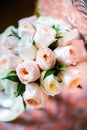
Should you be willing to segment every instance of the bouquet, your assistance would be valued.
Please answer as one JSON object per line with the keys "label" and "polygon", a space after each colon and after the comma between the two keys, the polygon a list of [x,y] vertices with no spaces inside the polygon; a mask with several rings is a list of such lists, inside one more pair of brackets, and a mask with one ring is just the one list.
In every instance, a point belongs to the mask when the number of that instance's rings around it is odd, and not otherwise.
{"label": "bouquet", "polygon": [[45,106],[50,96],[54,96],[59,94],[63,91],[75,91],[76,88],[82,88],[81,83],[83,80],[83,74],[81,70],[79,68],[87,59],[87,50],[86,50],[84,41],[81,38],[79,32],[77,28],[72,28],[71,26],[60,19],[55,19],[49,16],[38,16],[40,17],[34,16],[30,16],[32,17],[25,18],[18,21],[18,29],[13,26],[8,27],[0,36],[0,90],[4,92],[8,95],[12,97],[16,97],[21,96],[23,100],[24,108],[27,104],[30,107],[36,108],[40,107],[40,108]]}

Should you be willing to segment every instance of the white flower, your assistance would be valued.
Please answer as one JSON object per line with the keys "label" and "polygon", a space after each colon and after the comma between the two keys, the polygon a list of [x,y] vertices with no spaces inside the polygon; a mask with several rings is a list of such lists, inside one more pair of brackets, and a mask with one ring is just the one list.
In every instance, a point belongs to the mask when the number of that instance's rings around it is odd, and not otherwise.
{"label": "white flower", "polygon": [[8,36],[12,33],[12,29],[13,30],[17,32],[17,29],[13,26],[8,26],[10,27],[6,28],[4,32],[0,34],[0,39],[1,39]]}
{"label": "white flower", "polygon": [[79,85],[80,85],[82,77],[82,76],[80,72],[77,68],[73,66],[69,66],[67,70],[63,71],[61,71],[61,75],[60,73],[62,80],[62,85],[65,89],[73,91],[71,90],[73,90]]}
{"label": "white flower", "polygon": [[83,82],[87,82],[87,61],[83,61],[85,62],[81,62],[75,66],[80,72],[82,76],[82,80]]}
{"label": "white flower", "polygon": [[58,40],[59,46],[63,46],[67,45],[67,41],[68,42],[71,40],[75,39],[79,39],[80,35],[79,37],[79,33],[77,29],[72,29],[74,30],[68,29],[64,29],[66,30],[60,30],[61,34],[63,37]]}
{"label": "white flower", "polygon": [[36,49],[34,45],[33,46],[33,41],[31,37],[27,36],[23,37],[19,42],[18,45],[15,49],[15,52],[18,53],[19,57],[21,57],[21,59],[26,60],[34,59],[32,60],[34,60],[36,56]]}
{"label": "white flower", "polygon": [[0,67],[2,67],[4,69],[11,70],[15,70],[16,68],[22,61],[23,60],[19,59],[21,58],[16,55],[12,54],[5,55],[7,54],[3,55],[0,57]]}
{"label": "white flower", "polygon": [[77,53],[75,48],[71,45],[67,46],[64,46],[58,47],[54,50],[55,56],[58,62],[64,65],[68,65],[66,66],[72,65],[76,65],[77,61]]}
{"label": "white flower", "polygon": [[13,36],[6,36],[8,37],[3,37],[0,42],[0,43],[4,49],[13,49],[17,46],[19,39],[17,37]]}
{"label": "white flower", "polygon": [[15,32],[17,32],[17,29],[13,26],[8,26],[10,27],[6,28],[4,32],[0,34],[0,56],[4,54],[8,54],[9,50],[11,53],[11,50],[13,54],[13,50],[10,49],[14,48],[17,44],[18,40],[15,36],[8,36],[12,34],[12,30]]}
{"label": "white flower", "polygon": [[26,19],[25,20],[21,20],[17,23],[19,24],[18,29],[18,33],[20,37],[22,37],[26,35],[29,35],[33,37],[33,36],[35,32],[35,30],[32,24]]}
{"label": "white flower", "polygon": [[57,94],[59,94],[61,91],[62,90],[61,83],[58,82],[55,76],[54,78],[54,75],[52,74],[49,76],[48,76],[44,79],[43,80],[45,72],[42,72],[41,80],[40,80],[42,85],[43,85],[44,92],[49,95],[54,96]]}
{"label": "white flower", "polygon": [[45,107],[46,104],[48,100],[48,95],[45,94],[42,88],[42,86],[40,86],[36,83],[28,83],[30,84],[26,84],[26,89],[23,95],[25,101],[29,106],[36,107]]}
{"label": "white flower", "polygon": [[17,86],[18,88],[18,83],[16,82],[14,82],[10,80],[6,79],[3,79],[1,80],[3,88],[4,89],[6,94],[12,97],[16,96]]}
{"label": "white flower", "polygon": [[38,28],[35,34],[34,38],[35,44],[37,48],[46,47],[48,47],[51,43],[55,41],[56,33],[56,31],[50,27],[44,26],[42,26]]}
{"label": "white flower", "polygon": [[6,70],[0,67],[0,90],[3,90],[4,89],[3,82],[2,78],[8,73],[8,70]]}
{"label": "white flower", "polygon": [[34,15],[32,16],[26,17],[18,20],[18,24],[22,23],[26,21],[32,24],[34,24],[35,23],[37,19],[36,15]]}
{"label": "white flower", "polygon": [[55,20],[53,17],[47,16],[40,16],[35,23],[34,23],[36,28],[38,28],[43,25],[45,26],[52,27],[53,25],[57,25],[55,26],[62,28],[60,29],[64,30],[68,28],[70,28],[70,25],[64,22],[63,20],[55,18]]}

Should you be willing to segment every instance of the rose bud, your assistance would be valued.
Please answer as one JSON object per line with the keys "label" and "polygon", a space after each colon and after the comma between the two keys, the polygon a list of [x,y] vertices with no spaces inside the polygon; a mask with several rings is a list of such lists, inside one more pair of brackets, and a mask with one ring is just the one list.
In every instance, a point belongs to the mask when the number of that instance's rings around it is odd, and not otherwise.
{"label": "rose bud", "polygon": [[55,96],[55,95],[60,93],[62,89],[61,85],[62,84],[58,82],[57,77],[55,77],[52,73],[49,77],[48,75],[44,80],[44,76],[45,72],[44,70],[41,75],[41,77],[40,81],[43,86],[43,88],[44,92],[48,95]]}
{"label": "rose bud", "polygon": [[54,67],[55,63],[56,63],[56,59],[53,51],[50,49],[46,47],[42,47],[44,48],[41,48],[37,51],[36,60],[37,63],[42,70],[46,70]]}
{"label": "rose bud", "polygon": [[29,21],[25,20],[20,20],[18,24],[19,24],[18,29],[18,33],[20,37],[23,37],[25,35],[29,35],[33,37],[33,36],[35,32],[35,30],[33,26]]}
{"label": "rose bud", "polygon": [[26,103],[27,104],[32,107],[41,107],[39,108],[44,107],[45,107],[46,104],[48,100],[48,95],[45,94],[42,88],[42,86],[40,86],[36,83],[29,83],[27,84],[26,85],[26,89],[23,95],[24,99],[24,100]]}
{"label": "rose bud", "polygon": [[40,70],[35,61],[29,60],[31,61],[26,61],[18,65],[16,69],[17,74],[21,82],[27,84],[25,83],[32,82],[33,82],[37,80],[40,76]]}
{"label": "rose bud", "polygon": [[9,53],[7,56],[6,54],[1,56],[0,59],[0,67],[2,67],[4,69],[13,70],[17,69],[16,68],[22,61],[17,55],[11,54]]}
{"label": "rose bud", "polygon": [[42,27],[37,28],[37,30],[34,37],[34,40],[36,44],[35,44],[38,49],[42,47],[47,47],[52,43],[55,41],[56,33],[57,32],[53,29],[49,27],[44,26],[40,26]]}
{"label": "rose bud", "polygon": [[67,29],[62,32],[62,38],[61,38],[58,40],[59,46],[63,46],[67,45],[69,41],[76,39],[79,39],[80,38],[79,31],[75,28],[71,30],[70,28],[69,30]]}
{"label": "rose bud", "polygon": [[20,58],[21,56],[21,59],[25,60],[23,61],[28,60],[34,60],[35,59],[37,50],[36,49],[32,42],[33,42],[31,37],[27,36],[24,36],[19,42],[16,48],[15,47],[15,51],[19,56]]}
{"label": "rose bud", "polygon": [[17,46],[18,42],[19,41],[17,37],[13,36],[6,36],[8,37],[3,37],[1,41],[2,48],[7,49],[13,49]]}
{"label": "rose bud", "polygon": [[82,78],[80,71],[76,68],[71,66],[69,67],[68,68],[68,69],[64,71],[61,71],[61,75],[60,73],[62,80],[62,85],[65,89],[72,90],[73,90],[77,87],[79,86],[77,85],[80,85]]}
{"label": "rose bud", "polygon": [[56,58],[59,63],[65,65],[69,66],[70,65],[75,65],[77,61],[77,55],[76,51],[74,47],[70,45],[70,46],[57,47],[54,51],[55,55]]}

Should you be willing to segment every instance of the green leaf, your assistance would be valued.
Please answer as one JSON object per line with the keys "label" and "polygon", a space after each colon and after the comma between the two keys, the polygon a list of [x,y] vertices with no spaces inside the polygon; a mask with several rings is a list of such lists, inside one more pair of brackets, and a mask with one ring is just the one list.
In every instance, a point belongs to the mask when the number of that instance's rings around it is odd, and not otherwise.
{"label": "green leaf", "polygon": [[68,32],[70,32],[70,30],[68,29],[65,30]]}
{"label": "green leaf", "polygon": [[20,94],[21,96],[25,91],[25,85],[20,82],[19,82],[16,94],[17,98]]}
{"label": "green leaf", "polygon": [[59,28],[54,25],[53,24],[52,28],[55,29],[56,33],[56,38],[59,39],[64,37],[62,35]]}
{"label": "green leaf", "polygon": [[11,71],[6,75],[15,75],[16,73],[16,71]]}
{"label": "green leaf", "polygon": [[61,30],[59,28],[54,25],[53,24],[52,28],[55,29],[56,32],[59,32]]}
{"label": "green leaf", "polygon": [[35,46],[35,41],[33,40],[32,44]]}
{"label": "green leaf", "polygon": [[1,79],[7,79],[12,81],[17,82],[19,81],[18,77],[15,75],[11,75],[7,76]]}
{"label": "green leaf", "polygon": [[81,85],[78,85],[77,88],[82,89],[83,89]]}
{"label": "green leaf", "polygon": [[6,79],[16,82],[18,82],[18,86],[16,92],[15,93],[16,97],[21,96],[22,96],[23,102],[24,108],[26,108],[26,104],[24,100],[22,94],[23,96],[23,94],[25,91],[25,85],[22,83],[20,81],[16,74],[16,71],[11,71],[3,78],[1,79]]}
{"label": "green leaf", "polygon": [[25,110],[26,108],[26,103],[23,99],[23,103]]}
{"label": "green leaf", "polygon": [[55,70],[51,69],[49,70],[47,70],[43,78],[44,79],[50,75],[55,73]]}
{"label": "green leaf", "polygon": [[10,71],[6,76],[2,78],[3,79],[1,80],[6,79],[16,82],[19,82],[19,79],[16,74],[16,71]]}
{"label": "green leaf", "polygon": [[23,102],[24,107],[26,110],[26,102],[24,100],[23,95],[21,95]]}
{"label": "green leaf", "polygon": [[61,83],[62,81],[61,77],[58,76],[58,82]]}
{"label": "green leaf", "polygon": [[58,39],[55,40],[57,41],[55,41],[50,45],[49,46],[50,49],[53,50],[58,46]]}
{"label": "green leaf", "polygon": [[56,38],[59,39],[64,37],[59,34],[56,34]]}
{"label": "green leaf", "polygon": [[13,30],[11,30],[11,34],[7,35],[10,36],[14,36],[18,38],[19,39],[21,39],[21,37],[17,35],[19,34]]}
{"label": "green leaf", "polygon": [[67,66],[63,65],[59,66],[57,66],[57,70],[61,71],[66,70],[67,70]]}

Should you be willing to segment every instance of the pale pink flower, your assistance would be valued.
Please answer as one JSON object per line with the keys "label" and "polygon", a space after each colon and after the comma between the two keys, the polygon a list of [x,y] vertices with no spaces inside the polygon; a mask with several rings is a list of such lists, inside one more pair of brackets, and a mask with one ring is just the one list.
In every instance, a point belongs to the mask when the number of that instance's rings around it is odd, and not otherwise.
{"label": "pale pink flower", "polygon": [[24,99],[24,100],[27,104],[28,105],[35,108],[36,107],[41,107],[39,108],[44,107],[45,107],[46,104],[48,100],[48,95],[45,94],[42,88],[42,86],[40,86],[36,83],[30,83],[26,84],[26,89],[23,95]]}
{"label": "pale pink flower", "polygon": [[65,46],[57,47],[54,51],[56,57],[58,62],[62,63],[60,64],[69,65],[75,65],[80,62],[87,60],[87,53],[86,49],[84,45],[84,42],[81,40],[72,40],[67,43],[69,45]]}
{"label": "pale pink flower", "polygon": [[22,61],[17,55],[11,54],[9,52],[8,56],[7,54],[2,55],[0,58],[0,66],[1,68],[11,70],[9,69],[14,70],[16,69],[16,68]]}
{"label": "pale pink flower", "polygon": [[17,40],[19,39],[14,36],[9,36],[7,37],[3,37],[0,42],[0,43],[2,47],[2,48],[7,49],[14,49],[17,45],[19,40]]}
{"label": "pale pink flower", "polygon": [[67,29],[63,32],[61,34],[63,37],[58,40],[58,42],[59,44],[57,45],[62,46],[63,46],[67,45],[70,40],[79,39],[80,38],[79,31],[75,28],[73,29],[68,29],[70,30]]}
{"label": "pale pink flower", "polygon": [[81,73],[83,82],[87,82],[87,61],[82,62],[80,63],[75,66],[80,72]]}
{"label": "pale pink flower", "polygon": [[36,15],[34,15],[32,16],[23,18],[18,21],[19,24],[22,22],[26,21],[31,23],[34,24],[35,23],[37,19]]}
{"label": "pale pink flower", "polygon": [[18,54],[21,59],[25,61],[26,60],[34,60],[36,56],[37,49],[36,48],[33,44],[32,42],[33,42],[32,38],[28,36],[26,36],[22,37],[22,38],[19,42],[16,48],[15,47],[15,52]]}
{"label": "pale pink flower", "polygon": [[77,55],[76,51],[74,47],[70,45],[70,46],[57,47],[54,51],[55,55],[56,58],[59,63],[69,66],[70,65],[75,65],[77,60]]}
{"label": "pale pink flower", "polygon": [[44,48],[41,48],[37,51],[36,60],[37,63],[42,70],[46,70],[54,67],[56,60],[54,53],[52,50],[46,47],[42,47]]}
{"label": "pale pink flower", "polygon": [[19,36],[22,37],[25,35],[29,35],[33,37],[35,32],[35,30],[33,26],[29,21],[25,20],[21,20],[19,21],[18,32]]}
{"label": "pale pink flower", "polygon": [[69,67],[68,68],[68,69],[64,71],[61,71],[60,76],[62,80],[62,87],[69,90],[73,90],[79,85],[80,85],[82,77],[82,76],[79,70],[76,68],[72,66],[71,66]]}
{"label": "pale pink flower", "polygon": [[40,70],[35,61],[31,60],[27,61],[25,61],[18,65],[16,69],[17,74],[21,82],[27,84],[25,83],[36,81],[40,76]]}
{"label": "pale pink flower", "polygon": [[56,31],[50,27],[44,26],[40,26],[42,27],[37,28],[37,30],[34,37],[36,47],[39,48],[44,47],[48,47],[49,45],[55,41],[56,33]]}

